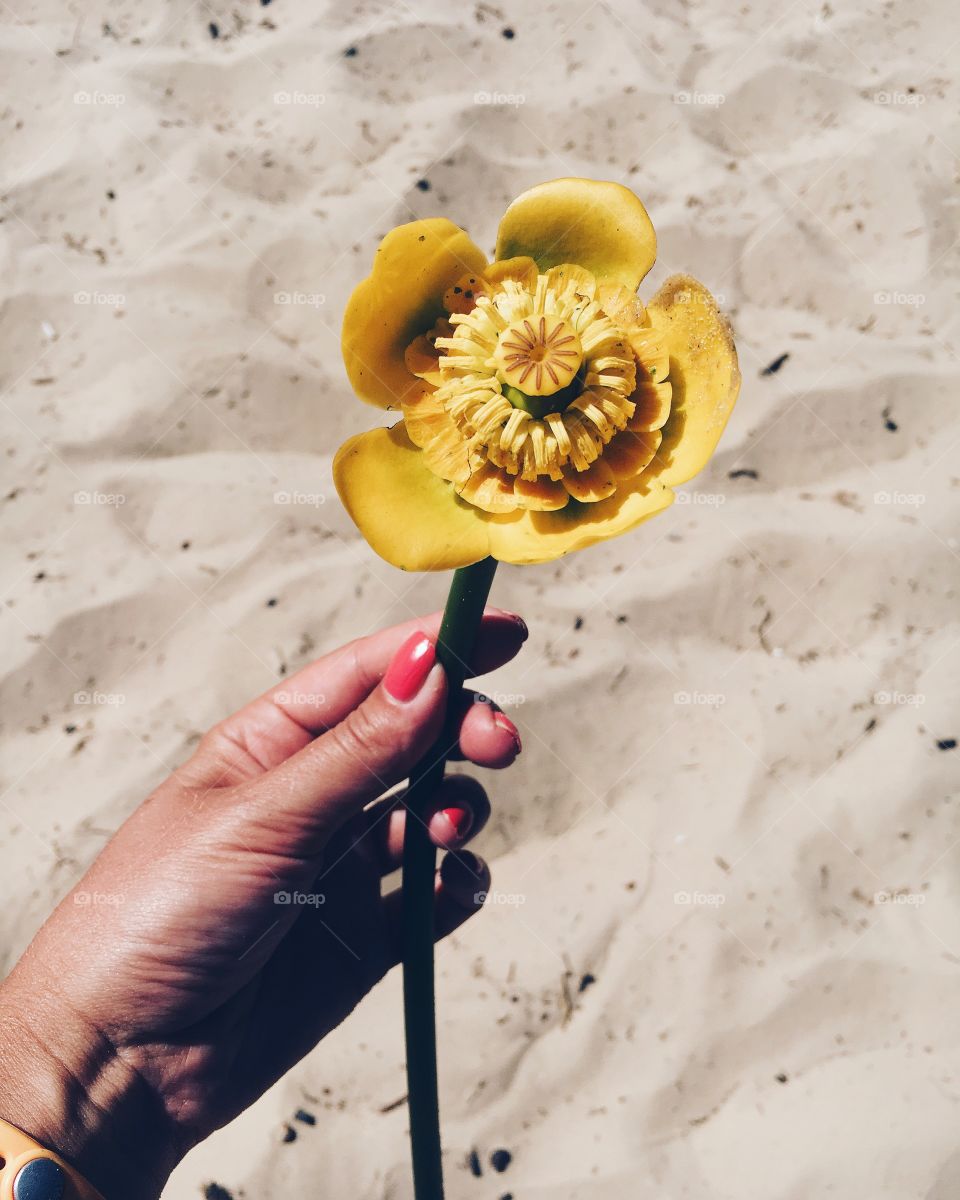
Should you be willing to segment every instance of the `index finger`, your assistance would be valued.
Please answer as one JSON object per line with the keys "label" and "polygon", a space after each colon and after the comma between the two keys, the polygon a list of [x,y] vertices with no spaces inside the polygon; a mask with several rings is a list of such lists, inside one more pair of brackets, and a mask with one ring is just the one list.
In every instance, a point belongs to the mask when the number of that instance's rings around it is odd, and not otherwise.
{"label": "index finger", "polygon": [[[252,757],[260,769],[267,771],[303,748],[309,741],[337,725],[376,688],[398,648],[416,631],[437,637],[443,615],[438,612],[426,617],[416,618],[351,642],[312,663],[274,687],[216,726],[205,741],[221,748],[224,742]],[[490,606],[484,612],[478,638],[468,666],[467,678],[487,673],[512,659],[528,636],[527,626],[519,616]],[[197,757],[203,759],[205,746],[201,743]]]}

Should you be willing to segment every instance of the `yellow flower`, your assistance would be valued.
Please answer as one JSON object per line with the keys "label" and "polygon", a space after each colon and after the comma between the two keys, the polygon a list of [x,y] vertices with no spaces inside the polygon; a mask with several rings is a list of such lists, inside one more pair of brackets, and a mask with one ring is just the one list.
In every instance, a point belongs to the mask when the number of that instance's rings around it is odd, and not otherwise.
{"label": "yellow flower", "polygon": [[353,437],[342,446],[334,461],[334,480],[345,506],[372,548],[395,566],[414,571],[457,568],[490,556],[509,563],[541,563],[625,531],[670,506],[673,486],[694,476],[711,457],[737,396],[740,378],[731,330],[706,288],[688,276],[672,276],[646,306],[635,292],[656,259],[655,231],[639,198],[619,184],[570,178],[537,185],[512,202],[501,221],[492,265],[461,228],[442,218],[423,219],[391,230],[378,249],[371,275],[356,288],[344,313],[343,352],[347,372],[357,396],[380,408],[401,408],[403,421]]}

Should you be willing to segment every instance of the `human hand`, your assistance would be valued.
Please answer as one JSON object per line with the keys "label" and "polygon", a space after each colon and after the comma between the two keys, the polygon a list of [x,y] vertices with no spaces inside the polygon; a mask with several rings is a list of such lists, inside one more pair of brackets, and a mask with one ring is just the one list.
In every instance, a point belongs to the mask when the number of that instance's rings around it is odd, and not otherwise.
{"label": "human hand", "polygon": [[[354,642],[297,673],[207,733],[191,759],[129,817],[72,893],[59,905],[0,989],[0,1115],[64,1157],[110,1200],[155,1200],[174,1166],[191,1147],[240,1113],[341,1021],[399,958],[399,891],[381,896],[381,879],[399,865],[405,815],[397,794],[371,803],[405,777],[440,735],[447,698],[447,681],[433,651],[438,614]],[[428,826],[432,841],[449,851],[438,873],[435,914],[438,938],[454,930],[476,910],[490,884],[487,866],[471,852],[457,853],[489,816],[489,802],[478,782],[450,776],[432,803]],[[510,719],[465,691],[459,698],[459,755],[485,767],[507,767],[521,747]],[[520,618],[488,608],[470,672],[481,675],[514,657],[527,635]]]}

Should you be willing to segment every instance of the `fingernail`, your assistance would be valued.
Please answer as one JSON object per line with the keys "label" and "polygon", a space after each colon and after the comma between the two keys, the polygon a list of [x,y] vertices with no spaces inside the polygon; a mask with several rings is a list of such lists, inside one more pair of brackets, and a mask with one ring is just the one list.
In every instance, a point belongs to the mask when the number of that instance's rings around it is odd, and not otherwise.
{"label": "fingernail", "polygon": [[502,711],[496,711],[493,715],[494,723],[501,729],[510,735],[515,743],[516,753],[520,753],[522,749],[522,741],[518,730],[514,723]]}
{"label": "fingernail", "polygon": [[434,641],[422,633],[418,632],[411,635],[397,651],[383,679],[383,687],[395,699],[402,702],[409,702],[418,694],[426,680],[436,660],[436,650]]}
{"label": "fingernail", "polygon": [[507,610],[493,607],[489,607],[487,611],[493,613],[510,620],[518,626],[521,633],[522,640],[526,641],[529,636],[529,630],[524,620],[520,615]]}
{"label": "fingernail", "polygon": [[469,808],[451,806],[441,810],[442,815],[446,818],[452,828],[453,836],[457,841],[465,838],[474,822],[474,814]]}
{"label": "fingernail", "polygon": [[441,865],[441,879],[449,894],[466,908],[478,907],[483,904],[490,886],[490,873],[486,863],[476,855],[468,851],[458,851],[447,855]]}

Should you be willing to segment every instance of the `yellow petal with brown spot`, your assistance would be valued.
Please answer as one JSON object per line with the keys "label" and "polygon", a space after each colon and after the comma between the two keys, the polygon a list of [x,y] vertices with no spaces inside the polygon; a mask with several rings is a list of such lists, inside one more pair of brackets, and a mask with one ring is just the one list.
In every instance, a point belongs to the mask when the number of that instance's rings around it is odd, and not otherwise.
{"label": "yellow petal with brown spot", "polygon": [[441,301],[446,290],[465,273],[482,273],[487,259],[464,231],[445,218],[431,218],[399,226],[386,235],[377,251],[371,274],[353,291],[345,311],[342,335],[342,353],[350,382],[358,397],[380,408],[396,408],[419,384],[405,364],[405,351],[415,337],[430,329],[436,319],[444,314]]}

